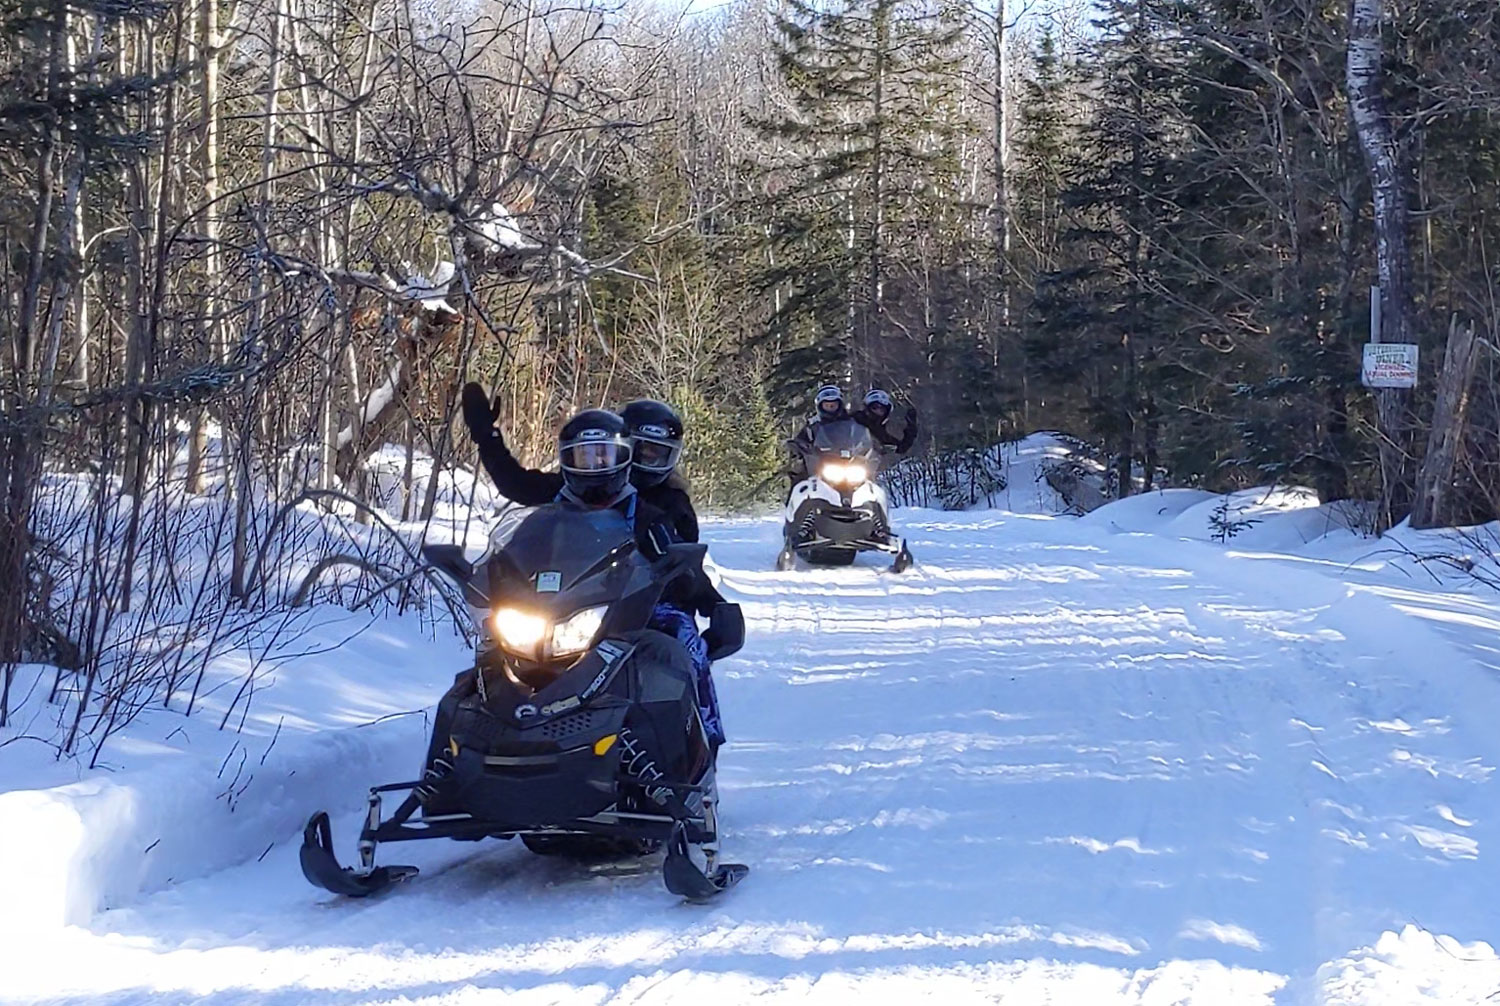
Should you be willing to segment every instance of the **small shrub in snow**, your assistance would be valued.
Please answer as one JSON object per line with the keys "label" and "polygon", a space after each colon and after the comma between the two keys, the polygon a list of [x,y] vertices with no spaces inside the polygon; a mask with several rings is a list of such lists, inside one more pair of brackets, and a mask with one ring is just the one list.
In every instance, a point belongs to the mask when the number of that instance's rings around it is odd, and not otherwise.
{"label": "small shrub in snow", "polygon": [[[469,498],[490,501],[469,473],[438,473],[438,520],[407,523],[367,507],[336,489],[309,489],[279,497],[269,484],[258,485],[248,507],[244,570],[235,570],[232,534],[238,503],[225,492],[193,496],[165,472],[137,498],[126,493],[119,476],[47,473],[33,514],[28,623],[33,627],[22,662],[52,666],[43,686],[14,691],[15,667],[0,668],[0,744],[21,736],[96,765],[105,742],[150,708],[196,713],[210,694],[220,728],[241,724],[266,675],[297,648],[320,603],[378,612],[414,610],[431,626],[451,623],[461,633],[471,628],[463,606],[432,580],[418,554],[423,541],[468,538]],[[388,485],[385,503],[411,512],[405,483]],[[431,461],[418,456],[413,477],[424,491],[434,477]],[[387,448],[368,466],[377,473],[393,453]]]}
{"label": "small shrub in snow", "polygon": [[1260,518],[1242,516],[1236,511],[1231,510],[1232,496],[1226,494],[1209,516],[1208,522],[1215,539],[1223,544],[1243,531],[1260,523]]}

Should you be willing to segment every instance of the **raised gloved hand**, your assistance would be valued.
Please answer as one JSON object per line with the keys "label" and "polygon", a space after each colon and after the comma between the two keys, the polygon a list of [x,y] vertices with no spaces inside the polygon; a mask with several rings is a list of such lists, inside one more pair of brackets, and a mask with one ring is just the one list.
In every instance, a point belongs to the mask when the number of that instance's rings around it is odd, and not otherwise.
{"label": "raised gloved hand", "polygon": [[652,562],[657,562],[667,555],[668,547],[673,541],[673,535],[669,526],[664,522],[656,522],[648,527],[642,536],[639,545],[642,555]]}
{"label": "raised gloved hand", "polygon": [[498,398],[492,405],[481,386],[473,382],[469,382],[463,387],[461,397],[461,407],[464,420],[472,438],[477,442],[488,439],[504,441],[495,423],[500,413]]}
{"label": "raised gloved hand", "polygon": [[913,421],[917,419],[918,415],[918,410],[916,406],[910,402],[905,405],[905,417],[907,421]]}

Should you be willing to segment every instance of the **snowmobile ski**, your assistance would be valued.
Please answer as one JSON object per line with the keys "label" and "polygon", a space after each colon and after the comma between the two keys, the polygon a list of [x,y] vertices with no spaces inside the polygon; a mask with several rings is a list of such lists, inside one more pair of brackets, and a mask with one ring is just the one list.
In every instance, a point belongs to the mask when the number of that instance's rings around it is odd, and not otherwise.
{"label": "snowmobile ski", "polygon": [[327,812],[319,811],[310,818],[304,830],[304,836],[299,858],[304,876],[313,884],[332,893],[358,898],[375,894],[396,883],[416,875],[420,871],[414,866],[382,866],[363,873],[340,865],[332,849],[330,821]]}
{"label": "snowmobile ski", "polygon": [[903,541],[900,551],[897,554],[890,569],[894,573],[901,573],[906,571],[911,568],[915,561],[913,556],[909,549]]}
{"label": "snowmobile ski", "polygon": [[709,872],[705,872],[690,857],[685,826],[679,822],[673,829],[663,864],[663,879],[668,891],[691,902],[701,902],[711,900],[737,884],[749,873],[749,866],[742,864],[726,864],[710,865]]}

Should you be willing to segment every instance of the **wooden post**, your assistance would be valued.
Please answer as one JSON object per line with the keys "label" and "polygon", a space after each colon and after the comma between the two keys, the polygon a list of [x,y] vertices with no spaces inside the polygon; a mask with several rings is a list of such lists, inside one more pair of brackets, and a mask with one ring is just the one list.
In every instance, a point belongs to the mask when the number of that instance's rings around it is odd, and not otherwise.
{"label": "wooden post", "polygon": [[1478,355],[1473,322],[1461,328],[1455,314],[1451,321],[1426,454],[1418,475],[1411,526],[1420,529],[1443,526],[1448,516],[1447,505],[1451,503],[1448,493],[1465,422],[1471,382]]}

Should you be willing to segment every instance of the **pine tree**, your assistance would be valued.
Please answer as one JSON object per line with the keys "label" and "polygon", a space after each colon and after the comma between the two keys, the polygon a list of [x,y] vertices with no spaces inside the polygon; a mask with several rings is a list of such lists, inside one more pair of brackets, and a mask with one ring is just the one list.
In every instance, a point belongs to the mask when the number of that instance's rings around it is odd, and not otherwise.
{"label": "pine tree", "polygon": [[[1022,81],[1010,175],[1012,220],[1017,239],[1013,244],[1011,258],[1022,305],[1038,304],[1042,279],[1060,269],[1064,223],[1063,196],[1074,172],[1078,127],[1069,106],[1080,99],[1072,68],[1064,64],[1058,54],[1050,24],[1045,28],[1032,57],[1031,71]],[[1025,340],[1021,341],[1013,387],[1019,403],[1019,426],[1028,433],[1032,423],[1032,367]],[[1038,320],[1034,314],[1023,321],[1030,326]]]}
{"label": "pine tree", "polygon": [[1153,0],[1104,0],[1089,81],[1097,94],[1094,115],[1081,131],[1078,167],[1064,196],[1071,220],[1066,239],[1084,246],[1071,257],[1078,265],[1055,269],[1039,286],[1035,309],[1043,319],[1027,349],[1053,380],[1082,389],[1081,407],[1091,433],[1110,445],[1116,491],[1123,496],[1132,490],[1131,470],[1139,447],[1153,444],[1160,340],[1172,323],[1161,296],[1155,236],[1174,225],[1174,209],[1160,197],[1170,171],[1172,135],[1172,78],[1156,21]]}
{"label": "pine tree", "polygon": [[788,0],[785,14],[778,16],[778,70],[794,110],[788,117],[756,123],[776,148],[776,162],[766,166],[768,266],[761,286],[780,301],[768,333],[777,351],[772,392],[783,405],[824,380],[852,381],[885,367],[885,340],[907,323],[892,310],[893,279],[906,269],[901,257],[930,215],[932,200],[948,197],[936,178],[952,165],[953,116],[948,113],[957,91],[955,42],[959,34],[957,11],[904,0],[841,0],[828,8],[801,0]]}

